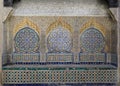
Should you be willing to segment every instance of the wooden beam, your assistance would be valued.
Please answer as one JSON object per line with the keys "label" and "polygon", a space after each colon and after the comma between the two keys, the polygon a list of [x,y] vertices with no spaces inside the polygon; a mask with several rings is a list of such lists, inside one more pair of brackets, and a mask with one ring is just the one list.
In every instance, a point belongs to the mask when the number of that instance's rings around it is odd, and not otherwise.
{"label": "wooden beam", "polygon": [[[4,5],[5,7],[9,7],[13,6],[13,4],[20,1],[21,0],[4,0]],[[118,0],[106,0],[110,8],[111,7],[118,7]],[[88,1],[89,1],[90,0],[88,0]]]}
{"label": "wooden beam", "polygon": [[107,0],[107,1],[109,5],[109,7],[118,7],[118,0]]}
{"label": "wooden beam", "polygon": [[12,7],[14,3],[16,3],[20,1],[21,0],[4,0],[4,6],[7,7]]}

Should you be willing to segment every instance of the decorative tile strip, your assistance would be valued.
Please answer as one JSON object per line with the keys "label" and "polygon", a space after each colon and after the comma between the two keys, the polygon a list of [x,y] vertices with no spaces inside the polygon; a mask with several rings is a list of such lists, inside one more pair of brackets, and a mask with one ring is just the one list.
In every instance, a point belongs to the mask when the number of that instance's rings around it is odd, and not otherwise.
{"label": "decorative tile strip", "polygon": [[80,62],[106,62],[106,57],[105,53],[97,53],[93,54],[89,53],[80,53],[80,57],[79,55],[80,59]]}
{"label": "decorative tile strip", "polygon": [[20,54],[14,53],[13,56],[13,63],[17,62],[15,63],[20,62],[39,62],[40,60],[40,54],[39,53],[33,54]]}
{"label": "decorative tile strip", "polygon": [[49,53],[45,54],[47,55],[47,62],[73,62],[73,54],[71,53]]}
{"label": "decorative tile strip", "polygon": [[2,73],[3,79],[2,79],[3,84],[23,84],[28,83],[26,84],[31,83],[29,84],[33,83],[37,83],[35,84],[40,83],[116,83],[117,81],[117,70],[68,70],[70,69],[62,70],[29,70],[25,69],[27,70],[3,70],[3,75]]}

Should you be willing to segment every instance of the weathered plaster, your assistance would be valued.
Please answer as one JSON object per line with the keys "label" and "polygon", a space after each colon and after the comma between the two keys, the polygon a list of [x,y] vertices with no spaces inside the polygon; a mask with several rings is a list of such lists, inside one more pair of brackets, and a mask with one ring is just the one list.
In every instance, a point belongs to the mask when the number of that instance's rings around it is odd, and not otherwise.
{"label": "weathered plaster", "polygon": [[3,23],[5,19],[6,21],[6,17],[7,19],[9,12],[13,9],[11,8],[6,7],[8,8],[4,7],[3,6],[3,0],[0,0],[0,12],[1,10],[0,17],[0,86],[2,86],[2,80],[1,82],[2,78],[1,75],[2,77],[2,57],[3,43],[3,31],[4,27],[3,29]]}
{"label": "weathered plaster", "polygon": [[[16,16],[106,16],[107,14],[107,6],[105,2],[101,2],[101,0],[91,0],[89,3],[89,0],[49,0],[51,1],[47,0],[21,0],[22,1],[13,7],[15,7],[13,15]],[[105,4],[102,4],[103,3]]]}

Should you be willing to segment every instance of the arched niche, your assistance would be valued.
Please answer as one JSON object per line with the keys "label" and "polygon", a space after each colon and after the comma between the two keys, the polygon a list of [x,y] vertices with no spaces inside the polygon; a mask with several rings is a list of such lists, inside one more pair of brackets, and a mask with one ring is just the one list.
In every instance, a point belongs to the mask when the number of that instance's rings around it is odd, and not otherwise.
{"label": "arched niche", "polygon": [[14,38],[14,43],[15,53],[27,54],[27,53],[31,54],[29,53],[39,53],[39,43],[40,39],[38,34],[32,29],[29,27],[25,27],[23,28],[17,32]]}
{"label": "arched niche", "polygon": [[33,23],[33,22],[26,18],[24,20],[17,25],[15,27],[13,30],[13,46],[14,48],[12,56],[12,63],[17,63],[15,64],[22,63],[32,63],[39,62],[40,60],[40,30],[37,26],[37,25]]}
{"label": "arched niche", "polygon": [[60,19],[57,20],[57,21],[50,25],[46,32],[47,36],[46,37],[47,49],[48,51],[46,55],[47,55],[47,62],[71,62],[73,61],[72,46],[73,45],[72,40],[72,34],[73,30],[70,25],[66,23]]}
{"label": "arched niche", "polygon": [[86,62],[90,63],[88,62],[99,63],[107,63],[107,57],[108,59],[107,54],[108,47],[106,41],[107,29],[105,29],[105,27],[101,24],[96,21],[95,18],[91,18],[90,20],[83,25],[80,29],[80,40],[79,44],[80,42],[80,46],[79,61],[82,62]]}
{"label": "arched niche", "polygon": [[96,20],[94,19],[96,18],[91,18],[90,20],[83,25],[80,29],[80,36],[79,41],[80,39],[79,43],[80,47],[79,60],[80,62],[84,62],[102,64],[108,64],[115,65],[116,67],[117,63],[117,54],[116,49],[117,51],[116,44],[117,46],[116,42],[117,44],[116,37],[116,31],[115,26],[116,26],[113,22],[113,27],[108,29],[106,28]]}
{"label": "arched niche", "polygon": [[50,32],[47,38],[47,44],[48,52],[51,53],[70,53],[72,49],[72,38],[71,34],[68,30],[61,28],[63,27],[59,27]]}
{"label": "arched niche", "polygon": [[80,62],[92,62],[97,63],[95,62],[102,63],[106,63],[106,57],[107,59],[105,49],[106,44],[105,42],[105,38],[102,33],[103,32],[100,32],[97,28],[91,27],[87,29],[81,33],[80,38],[80,46],[81,50],[79,54]]}
{"label": "arched niche", "polygon": [[104,48],[105,50],[105,38],[101,32],[97,29],[93,27],[91,27],[89,28],[83,32],[81,33],[80,38],[81,52],[96,53],[100,53],[105,52]]}

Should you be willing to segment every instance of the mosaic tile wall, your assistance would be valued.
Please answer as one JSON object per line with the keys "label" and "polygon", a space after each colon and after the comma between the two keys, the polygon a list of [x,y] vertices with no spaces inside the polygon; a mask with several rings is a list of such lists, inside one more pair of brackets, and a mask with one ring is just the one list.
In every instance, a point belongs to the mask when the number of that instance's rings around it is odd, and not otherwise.
{"label": "mosaic tile wall", "polygon": [[[111,40],[111,34],[113,30],[110,29],[115,25],[109,17],[100,17],[102,18],[96,17],[52,17],[27,17],[29,18],[21,17],[15,17],[13,16],[10,20],[11,23],[9,24],[6,23],[6,24],[11,26],[8,28],[10,32],[9,36],[7,38],[7,44],[5,43],[8,49],[6,49],[8,53],[9,54],[13,53],[16,49],[14,49],[14,44],[12,40],[13,40],[18,31],[27,26],[28,27],[29,27],[35,31],[37,40],[38,40],[38,44],[37,45],[35,45],[39,47],[34,49],[37,49],[31,52],[39,52],[40,55],[35,58],[36,59],[40,56],[39,61],[43,62],[48,61],[52,61],[54,58],[54,62],[57,56],[58,59],[59,57],[59,53],[61,53],[60,55],[62,56],[63,60],[61,59],[61,61],[72,61],[77,62],[81,60],[81,61],[85,61],[92,62],[90,61],[97,62],[110,62],[111,57],[109,57],[113,55],[111,53],[112,51],[114,55],[116,51],[113,51],[116,49],[112,49],[111,43],[115,40]],[[94,34],[94,36],[91,35],[91,40],[88,35],[89,34]],[[91,59],[93,59],[88,61],[87,54]],[[12,57],[8,60],[12,61],[13,57]],[[65,59],[66,57],[67,54],[68,60]],[[88,40],[89,38],[89,42],[84,40]],[[12,55],[14,56],[18,56],[18,54],[16,55]],[[57,63],[60,59],[58,60],[56,60]],[[109,61],[105,61],[108,59],[109,59]],[[111,55],[107,55],[107,54],[111,54]],[[59,41],[60,41],[61,42],[56,42]],[[57,53],[56,54],[56,55],[53,54]],[[58,35],[60,34],[61,36]],[[62,55],[63,52],[63,57]],[[49,60],[48,58],[49,56]],[[99,61],[98,59],[99,57]]]}
{"label": "mosaic tile wall", "polygon": [[[7,38],[6,41],[8,42],[3,44],[5,45],[7,49],[5,50],[6,54],[2,56],[4,61],[9,61],[9,64],[4,64],[3,69],[3,84],[31,84],[35,83],[37,86],[37,84],[48,83],[54,84],[59,83],[73,83],[77,84],[77,83],[81,84],[88,83],[96,83],[100,85],[100,83],[104,83],[112,85],[111,86],[117,83],[117,62],[116,51],[112,50],[112,46],[111,45],[112,41],[116,41],[111,39],[112,34],[111,33],[114,22],[108,17],[100,17],[102,18],[96,17],[42,17],[18,17],[12,16],[9,20],[10,23],[6,22],[5,24],[7,33]],[[69,67],[73,67],[74,68],[69,68]],[[4,57],[5,56],[7,56],[7,58]],[[19,66],[19,68],[15,67]],[[83,69],[80,68],[82,67]],[[58,69],[53,69],[56,68]]]}
{"label": "mosaic tile wall", "polygon": [[[6,30],[10,31],[10,34],[7,35],[7,45],[5,42],[4,44],[7,48],[5,52],[8,52],[6,53],[10,54],[14,52],[14,44],[12,40],[13,40],[17,32],[21,29],[27,26],[28,26],[34,30],[39,36],[40,41],[39,42],[39,51],[41,55],[40,56],[40,61],[46,61],[46,53],[48,53],[50,49],[48,49],[47,40],[48,35],[55,29],[56,30],[58,30],[54,28],[58,28],[60,27],[64,29],[69,31],[70,33],[70,40],[72,40],[71,42],[71,46],[67,46],[70,48],[66,51],[70,50],[70,52],[74,54],[74,56],[73,58],[75,62],[79,61],[79,53],[84,49],[81,49],[80,42],[80,36],[82,33],[80,32],[84,32],[84,30],[91,28],[89,27],[93,27],[99,30],[101,34],[105,36],[105,44],[103,50],[102,48],[102,52],[109,53],[111,53],[113,49],[112,50],[111,46],[112,48],[111,43],[112,40],[110,39],[111,35],[111,28],[113,27],[113,23],[111,19],[108,17],[98,18],[100,17],[95,18],[89,17],[56,17],[28,17],[27,19],[24,17],[14,17],[14,16],[8,20],[12,23],[7,23],[6,21]],[[70,41],[69,41],[69,42],[64,44],[66,47]],[[89,24],[91,23],[92,25]],[[15,21],[17,22],[14,22]],[[87,28],[84,28],[85,27]],[[65,50],[65,47],[64,48]]]}

